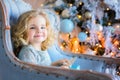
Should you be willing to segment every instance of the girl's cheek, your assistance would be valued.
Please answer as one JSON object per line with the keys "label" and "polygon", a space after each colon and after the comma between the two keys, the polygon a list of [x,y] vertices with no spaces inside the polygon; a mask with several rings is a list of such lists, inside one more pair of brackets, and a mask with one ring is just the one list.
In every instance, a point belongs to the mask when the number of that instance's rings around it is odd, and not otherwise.
{"label": "girl's cheek", "polygon": [[29,38],[32,38],[33,37],[35,33],[33,32],[29,32],[28,35]]}

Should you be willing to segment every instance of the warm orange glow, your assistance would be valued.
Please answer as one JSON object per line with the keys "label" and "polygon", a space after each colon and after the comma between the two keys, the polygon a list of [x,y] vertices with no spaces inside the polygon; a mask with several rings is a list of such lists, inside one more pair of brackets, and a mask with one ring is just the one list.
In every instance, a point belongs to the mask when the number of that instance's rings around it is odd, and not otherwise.
{"label": "warm orange glow", "polygon": [[120,25],[117,25],[116,28],[120,28]]}
{"label": "warm orange glow", "polygon": [[97,53],[97,51],[95,50],[92,52]]}
{"label": "warm orange glow", "polygon": [[72,46],[71,47],[71,51],[74,52],[78,52],[79,50],[79,42],[78,38],[72,38],[71,41]]}
{"label": "warm orange glow", "polygon": [[60,48],[63,50],[64,50],[64,48],[61,44]]}
{"label": "warm orange glow", "polygon": [[63,47],[65,44],[67,43],[63,43]]}
{"label": "warm orange glow", "polygon": [[76,49],[76,52],[80,51],[78,50],[80,49]]}
{"label": "warm orange glow", "polygon": [[102,45],[99,45],[99,47],[102,47]]}
{"label": "warm orange glow", "polygon": [[[78,34],[77,30],[74,30],[70,33],[62,33],[61,31],[59,38],[63,40],[64,41],[59,44],[61,45],[60,48],[65,51],[74,53],[75,54],[87,54],[87,52],[89,48],[89,44],[87,45],[85,44],[90,41],[90,37],[87,37],[87,39],[86,43],[85,43],[80,42],[78,37],[76,36],[76,32]],[[98,43],[94,45],[96,46],[91,47],[90,45],[91,49],[92,51],[93,49],[93,53],[96,55],[98,55],[99,51],[103,51],[101,50],[105,48],[105,37],[102,31],[97,31],[96,33],[98,37]],[[118,49],[119,51],[120,49],[119,44],[119,40],[115,38],[109,37],[109,39],[114,45],[114,47]],[[110,55],[112,57],[116,57],[114,56],[118,53],[114,52],[108,52],[110,53],[106,55]],[[80,18],[82,16],[80,15],[76,15]],[[85,32],[86,34],[90,32],[88,31]],[[99,54],[102,55],[104,54]]]}
{"label": "warm orange glow", "polygon": [[113,52],[110,53],[112,58],[113,57],[115,56],[115,53]]}
{"label": "warm orange glow", "polygon": [[118,49],[120,50],[120,46]]}
{"label": "warm orange glow", "polygon": [[59,15],[59,12],[56,12],[57,15]]}
{"label": "warm orange glow", "polygon": [[119,41],[116,40],[114,43],[115,46],[119,45]]}
{"label": "warm orange glow", "polygon": [[96,44],[97,47],[99,44]]}

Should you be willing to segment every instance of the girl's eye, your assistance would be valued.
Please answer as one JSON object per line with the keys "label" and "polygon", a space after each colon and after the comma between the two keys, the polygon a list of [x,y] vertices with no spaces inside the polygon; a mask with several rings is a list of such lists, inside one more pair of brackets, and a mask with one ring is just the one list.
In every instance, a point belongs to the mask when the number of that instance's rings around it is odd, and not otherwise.
{"label": "girl's eye", "polygon": [[46,27],[45,26],[41,26],[41,29],[46,29]]}
{"label": "girl's eye", "polygon": [[30,29],[35,29],[35,26],[31,26]]}

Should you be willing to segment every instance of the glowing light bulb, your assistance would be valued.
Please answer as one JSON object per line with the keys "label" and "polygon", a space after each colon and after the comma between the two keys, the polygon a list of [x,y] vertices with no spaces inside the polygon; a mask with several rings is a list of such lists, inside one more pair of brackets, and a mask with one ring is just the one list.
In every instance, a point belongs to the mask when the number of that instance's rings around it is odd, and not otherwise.
{"label": "glowing light bulb", "polygon": [[73,4],[69,4],[69,5],[71,8]]}
{"label": "glowing light bulb", "polygon": [[111,22],[108,22],[108,26],[112,25],[111,24]]}
{"label": "glowing light bulb", "polygon": [[111,9],[109,8],[105,9],[108,11]]}
{"label": "glowing light bulb", "polygon": [[42,7],[45,5],[43,4],[39,5]]}
{"label": "glowing light bulb", "polygon": [[102,45],[99,45],[99,47],[102,47]]}
{"label": "glowing light bulb", "polygon": [[117,24],[116,28],[120,28],[119,24],[118,26]]}
{"label": "glowing light bulb", "polygon": [[120,50],[120,46],[118,49]]}
{"label": "glowing light bulb", "polygon": [[89,31],[84,32],[87,34],[88,32]]}
{"label": "glowing light bulb", "polygon": [[78,4],[82,5],[84,3],[81,2]]}
{"label": "glowing light bulb", "polygon": [[80,20],[82,17],[81,15],[77,15],[77,16]]}
{"label": "glowing light bulb", "polygon": [[57,12],[55,13],[59,15],[59,12],[55,11]]}
{"label": "glowing light bulb", "polygon": [[112,57],[116,55],[114,54],[116,53],[112,52],[110,53]]}
{"label": "glowing light bulb", "polygon": [[60,48],[63,50],[64,50],[64,48],[61,44]]}
{"label": "glowing light bulb", "polygon": [[97,51],[95,50],[92,52],[97,53]]}
{"label": "glowing light bulb", "polygon": [[96,44],[97,47],[99,44]]}
{"label": "glowing light bulb", "polygon": [[119,41],[116,40],[114,43],[114,45],[117,45],[115,46],[119,45]]}
{"label": "glowing light bulb", "polygon": [[80,50],[77,48],[76,51],[77,52]]}

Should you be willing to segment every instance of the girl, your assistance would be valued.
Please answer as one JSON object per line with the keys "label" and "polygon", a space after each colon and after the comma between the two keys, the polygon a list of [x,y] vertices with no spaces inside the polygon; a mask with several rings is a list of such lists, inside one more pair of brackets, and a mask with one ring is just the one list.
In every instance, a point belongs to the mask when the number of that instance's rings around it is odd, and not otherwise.
{"label": "girl", "polygon": [[13,32],[12,34],[12,38],[14,45],[15,52],[18,53],[19,51],[19,54],[17,55],[20,60],[31,63],[41,65],[48,65],[59,66],[65,68],[69,68],[70,64],[70,61],[66,59],[60,60],[53,63],[51,63],[51,60],[48,53],[47,52],[47,48],[52,45],[55,39],[55,34],[53,30],[52,32],[52,27],[50,27],[50,23],[48,18],[47,15],[44,10],[32,10],[30,11],[29,11],[21,15],[18,20],[17,24],[13,27],[12,32]]}

